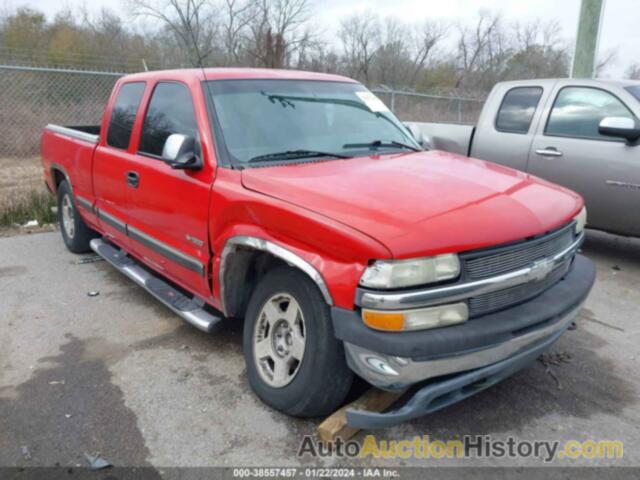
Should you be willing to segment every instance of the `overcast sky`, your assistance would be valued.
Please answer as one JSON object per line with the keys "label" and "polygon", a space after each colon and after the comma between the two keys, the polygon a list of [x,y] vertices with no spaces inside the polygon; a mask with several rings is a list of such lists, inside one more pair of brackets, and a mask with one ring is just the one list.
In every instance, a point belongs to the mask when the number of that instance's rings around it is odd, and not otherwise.
{"label": "overcast sky", "polygon": [[[496,12],[501,12],[505,20],[529,21],[538,18],[545,20],[555,19],[560,23],[565,39],[573,41],[576,34],[581,0],[324,0],[314,0],[314,23],[325,32],[327,39],[336,34],[338,24],[336,20],[358,11],[371,10],[384,15],[393,15],[402,20],[410,22],[428,18],[440,18],[452,21],[471,22],[478,11],[484,9]],[[607,76],[621,76],[629,64],[640,61],[640,0],[606,0],[599,50],[602,53],[614,48],[617,52],[616,62],[607,71]],[[90,11],[98,11],[104,6],[116,11],[126,18],[121,0],[0,0],[3,6],[10,9],[24,5],[39,9],[51,16],[64,6],[75,6],[86,5]]]}

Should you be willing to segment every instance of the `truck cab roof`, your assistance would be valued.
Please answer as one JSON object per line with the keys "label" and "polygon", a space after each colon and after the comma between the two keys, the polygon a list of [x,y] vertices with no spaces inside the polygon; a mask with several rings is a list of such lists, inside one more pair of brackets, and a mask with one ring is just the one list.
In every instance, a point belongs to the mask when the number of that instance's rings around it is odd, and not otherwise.
{"label": "truck cab roof", "polygon": [[185,81],[194,79],[201,80],[257,79],[327,81],[357,83],[352,79],[343,76],[331,74],[311,72],[296,70],[249,68],[191,68],[187,69],[164,70],[131,74],[123,77],[122,81],[167,79],[168,78]]}
{"label": "truck cab roof", "polygon": [[559,82],[575,85],[576,84],[591,86],[606,86],[622,88],[630,86],[640,85],[640,80],[618,79],[603,79],[561,78],[544,78],[540,79],[516,80],[499,82],[495,85],[522,86],[529,86],[533,85],[540,86],[552,86]]}

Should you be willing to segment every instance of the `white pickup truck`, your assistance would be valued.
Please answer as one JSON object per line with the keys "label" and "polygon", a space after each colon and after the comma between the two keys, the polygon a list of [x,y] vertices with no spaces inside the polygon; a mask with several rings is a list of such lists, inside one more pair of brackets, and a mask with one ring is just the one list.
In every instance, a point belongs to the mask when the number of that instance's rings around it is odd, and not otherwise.
{"label": "white pickup truck", "polygon": [[640,82],[632,81],[562,79],[537,80],[504,82],[496,84],[486,101],[476,126],[438,123],[412,123],[407,125],[427,148],[447,151],[486,160],[518,169],[570,188],[583,196],[589,211],[589,227],[626,235],[640,236],[640,120]]}

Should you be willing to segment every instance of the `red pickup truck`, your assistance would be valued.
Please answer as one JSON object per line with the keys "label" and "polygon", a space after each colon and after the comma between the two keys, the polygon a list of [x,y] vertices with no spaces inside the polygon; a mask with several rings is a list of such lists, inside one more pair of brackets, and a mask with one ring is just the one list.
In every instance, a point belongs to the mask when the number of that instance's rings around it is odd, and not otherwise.
{"label": "red pickup truck", "polygon": [[211,333],[223,318],[244,320],[243,342],[248,380],[260,399],[279,410],[298,417],[327,414],[344,402],[355,374],[383,390],[406,391],[402,405],[384,413],[349,410],[349,424],[370,429],[429,413],[491,386],[532,361],[564,332],[576,316],[595,280],[594,264],[576,252],[583,240],[586,212],[579,194],[507,167],[439,151],[422,151],[408,129],[365,86],[342,76],[290,71],[238,69],[195,69],[134,74],[122,78],[116,83],[100,126],[46,126],[42,138],[42,157],[47,185],[57,195],[62,238],[71,252],[94,251],[188,322]]}

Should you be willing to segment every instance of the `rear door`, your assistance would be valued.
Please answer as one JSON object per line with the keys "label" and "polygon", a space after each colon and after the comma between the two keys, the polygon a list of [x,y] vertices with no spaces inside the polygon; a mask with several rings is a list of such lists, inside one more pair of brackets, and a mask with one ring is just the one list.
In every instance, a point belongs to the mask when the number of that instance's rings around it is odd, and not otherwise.
{"label": "rear door", "polygon": [[145,89],[145,82],[130,82],[121,84],[115,93],[115,98],[111,111],[107,113],[103,132],[105,127],[107,132],[100,140],[95,152],[93,163],[93,188],[96,200],[95,206],[99,222],[106,236],[116,243],[124,247],[128,246],[128,239],[126,235],[126,226],[128,219],[127,181],[130,170],[130,162],[134,156],[131,139],[137,115]]}
{"label": "rear door", "polygon": [[[190,89],[186,84],[173,81],[159,81],[150,87],[152,91],[143,118],[136,152],[128,166],[137,179],[136,185],[127,187],[129,202],[129,221],[128,231],[132,250],[155,268],[180,285],[205,297],[210,296],[210,289],[206,277],[210,255],[208,240],[209,198],[214,172],[206,157],[202,170],[173,170],[161,157],[166,139],[172,134],[177,133],[194,136],[200,156],[206,155],[202,148],[201,134],[208,126],[203,125],[205,115],[199,110],[204,107],[204,99],[193,100]],[[197,83],[191,88],[201,88]]]}
{"label": "rear door", "polygon": [[589,212],[588,221],[591,227],[622,233],[640,234],[640,215],[637,207],[640,196],[640,147],[626,145],[624,140],[600,135],[597,128],[604,117],[620,117],[635,118],[629,100],[623,91],[614,93],[589,83],[581,84],[563,82],[557,85],[552,97],[545,108],[545,121],[541,122],[533,142],[529,158],[528,171],[536,175],[569,188],[581,194],[584,198]]}

